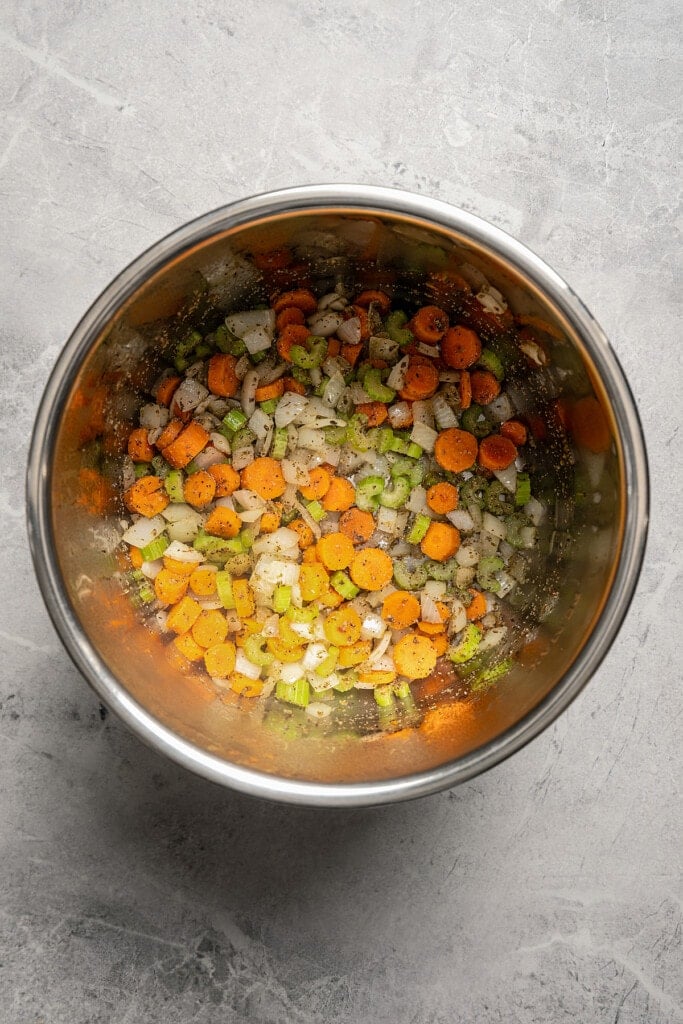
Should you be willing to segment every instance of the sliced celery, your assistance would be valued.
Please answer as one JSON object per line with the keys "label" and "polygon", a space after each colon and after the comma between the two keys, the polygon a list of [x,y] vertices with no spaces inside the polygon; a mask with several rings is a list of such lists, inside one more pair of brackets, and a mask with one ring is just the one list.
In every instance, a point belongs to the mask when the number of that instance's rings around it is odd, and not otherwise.
{"label": "sliced celery", "polygon": [[384,507],[395,509],[402,507],[409,498],[411,491],[411,482],[407,477],[399,476],[394,479],[392,488],[384,488],[380,496],[380,504]]}
{"label": "sliced celery", "polygon": [[391,684],[375,686],[373,693],[376,704],[380,707],[385,708],[393,706],[394,702],[394,697],[393,688]]}
{"label": "sliced celery", "polygon": [[169,545],[169,540],[165,534],[161,534],[141,549],[141,556],[145,562],[150,562],[154,561],[162,556]]}
{"label": "sliced celery", "polygon": [[286,427],[281,428],[276,428],[274,433],[270,456],[275,459],[280,460],[284,458],[286,454],[288,441],[288,432]]}
{"label": "sliced celery", "polygon": [[326,516],[326,512],[321,503],[317,499],[306,503],[307,510],[315,522],[319,522]]}
{"label": "sliced celery", "polygon": [[467,625],[463,632],[460,642],[456,645],[448,649],[447,655],[452,662],[456,664],[461,664],[470,660],[474,655],[481,641],[482,633],[480,629],[472,623]]}
{"label": "sliced celery", "polygon": [[351,580],[347,574],[342,570],[338,570],[331,575],[330,580],[330,584],[345,600],[351,600],[359,594],[360,590]]}
{"label": "sliced celery", "polygon": [[411,544],[416,544],[420,543],[426,534],[429,527],[432,521],[429,516],[422,513],[418,513],[405,540]]}
{"label": "sliced celery", "polygon": [[524,506],[531,498],[531,488],[530,477],[528,473],[517,473],[514,502],[517,507]]}
{"label": "sliced celery", "polygon": [[233,408],[227,412],[222,421],[225,426],[230,430],[235,432],[244,427],[247,421],[247,417],[241,409]]}
{"label": "sliced celery", "polygon": [[278,614],[285,614],[291,603],[291,594],[292,590],[291,586],[283,585],[276,585],[273,594],[273,610]]}
{"label": "sliced celery", "polygon": [[183,474],[181,470],[177,469],[172,469],[165,478],[164,485],[167,493],[171,501],[175,503],[184,503]]}
{"label": "sliced celery", "polygon": [[276,698],[280,701],[301,707],[306,707],[309,702],[310,690],[308,680],[304,677],[292,683],[286,683],[282,681],[278,681],[276,685],[275,694]]}
{"label": "sliced celery", "polygon": [[230,573],[226,571],[220,571],[216,573],[216,584],[218,597],[225,609],[235,609],[235,604],[232,586],[232,579]]}

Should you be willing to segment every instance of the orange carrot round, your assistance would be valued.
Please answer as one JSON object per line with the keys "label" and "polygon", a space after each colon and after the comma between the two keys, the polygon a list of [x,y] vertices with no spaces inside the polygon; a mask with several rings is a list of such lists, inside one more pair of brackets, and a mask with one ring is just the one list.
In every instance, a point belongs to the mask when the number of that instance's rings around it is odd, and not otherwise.
{"label": "orange carrot round", "polygon": [[517,449],[509,438],[494,434],[482,439],[479,446],[478,462],[482,467],[493,471],[505,469],[512,464],[517,456]]}
{"label": "orange carrot round", "polygon": [[215,593],[217,585],[216,580],[216,572],[211,569],[200,566],[193,570],[189,578],[191,591],[198,596],[209,597]]}
{"label": "orange carrot round", "polygon": [[209,440],[209,434],[199,423],[193,421],[183,428],[172,443],[163,448],[164,458],[175,468],[183,468],[191,462],[207,444]]}
{"label": "orange carrot round", "polygon": [[276,328],[279,333],[286,327],[293,324],[301,325],[305,323],[305,315],[303,311],[296,307],[286,307],[279,312],[276,318]]}
{"label": "orange carrot round", "polygon": [[183,423],[178,419],[171,419],[164,428],[155,443],[156,447],[161,451],[172,443],[176,439],[183,429]]}
{"label": "orange carrot round", "polygon": [[358,552],[353,559],[350,569],[350,576],[354,583],[362,589],[370,591],[382,590],[391,580],[393,575],[393,562],[387,553],[377,548],[367,548]]}
{"label": "orange carrot round", "polygon": [[501,424],[499,428],[501,435],[509,439],[518,447],[524,445],[527,440],[527,431],[525,426],[519,420],[511,419]]}
{"label": "orange carrot round", "polygon": [[305,397],[306,393],[306,388],[302,383],[291,377],[283,377],[282,379],[285,392],[297,393]]}
{"label": "orange carrot round", "polygon": [[427,532],[421,542],[421,550],[426,557],[436,561],[444,561],[452,557],[460,546],[460,535],[458,530],[450,524],[441,522],[432,522],[428,528]]}
{"label": "orange carrot round", "polygon": [[266,500],[270,500],[280,497],[286,489],[286,484],[279,461],[268,457],[262,457],[256,459],[242,470],[241,479],[243,487],[253,491]]}
{"label": "orange carrot round", "polygon": [[384,600],[382,608],[382,616],[392,629],[398,630],[410,627],[420,618],[420,602],[412,593],[405,591],[395,591]]}
{"label": "orange carrot round", "polygon": [[340,531],[352,540],[352,544],[358,544],[366,542],[371,537],[375,530],[375,520],[370,512],[356,508],[351,508],[340,516],[339,527]]}
{"label": "orange carrot round", "polygon": [[[342,477],[335,477],[330,481],[330,486],[322,501],[323,507],[326,511],[335,512],[344,512],[352,507],[355,500],[355,490],[353,486],[349,481]],[[342,528],[340,523],[340,531],[346,533]]]}
{"label": "orange carrot round", "polygon": [[154,589],[156,597],[163,605],[177,604],[184,596],[189,584],[189,576],[181,576],[163,567],[154,580]]}
{"label": "orange carrot round", "polygon": [[448,316],[443,310],[436,306],[426,306],[418,310],[409,325],[417,340],[426,344],[437,345],[448,328]]}
{"label": "orange carrot round", "polygon": [[168,407],[171,403],[174,394],[181,381],[181,376],[171,376],[163,379],[156,388],[155,398],[158,403]]}
{"label": "orange carrot round", "polygon": [[237,536],[241,527],[241,521],[235,511],[231,509],[218,506],[212,510],[204,525],[206,532],[212,535],[220,537],[224,539],[230,539]]}
{"label": "orange carrot round", "polygon": [[141,463],[150,463],[154,457],[154,451],[148,440],[148,431],[142,426],[131,431],[128,440],[127,448],[129,456],[134,462]]}
{"label": "orange carrot round", "polygon": [[391,307],[391,299],[386,293],[378,290],[365,290],[359,294],[355,301],[356,305],[366,308],[372,303],[377,304],[382,315],[386,315],[389,311]]}
{"label": "orange carrot round", "polygon": [[471,407],[472,400],[472,396],[471,377],[469,371],[463,370],[460,375],[459,386],[460,404],[463,411]]}
{"label": "orange carrot round", "polygon": [[326,618],[323,627],[327,638],[333,643],[345,646],[354,644],[359,640],[362,626],[360,617],[353,607],[346,605],[330,613]]}
{"label": "orange carrot round", "polygon": [[410,401],[423,400],[431,397],[439,387],[439,372],[435,365],[429,359],[419,356],[411,356],[404,380],[404,384],[399,394],[402,398]]}
{"label": "orange carrot round", "polygon": [[168,506],[170,500],[161,479],[155,476],[146,476],[139,479],[124,492],[124,502],[129,511],[140,514],[147,518],[151,518],[160,513]]}
{"label": "orange carrot round", "polygon": [[298,537],[299,548],[302,550],[306,549],[310,549],[314,541],[314,536],[313,532],[306,522],[301,518],[297,518],[288,524],[288,528],[296,533]]}
{"label": "orange carrot round", "polygon": [[434,454],[436,460],[444,469],[456,473],[469,469],[476,462],[478,445],[477,440],[471,433],[455,428],[449,428],[439,434],[435,443]]}
{"label": "orange carrot round", "polygon": [[283,329],[280,333],[277,342],[277,349],[281,358],[287,362],[291,362],[291,351],[293,347],[297,345],[307,347],[308,340],[311,335],[310,330],[304,325],[290,324]]}
{"label": "orange carrot round", "polygon": [[469,621],[475,621],[483,617],[487,611],[487,604],[486,599],[481,592],[473,588],[469,588],[469,592],[472,597],[472,601],[466,610],[466,616]]}
{"label": "orange carrot round", "polygon": [[324,497],[328,490],[331,484],[331,474],[325,468],[318,466],[309,471],[309,483],[299,488],[301,494],[307,500],[318,500]]}
{"label": "orange carrot round", "polygon": [[230,465],[226,463],[214,465],[208,468],[207,472],[212,476],[216,484],[216,490],[215,495],[217,498],[230,496],[236,490],[240,487],[240,477],[238,472]]}
{"label": "orange carrot round", "polygon": [[316,311],[317,307],[317,300],[310,290],[301,288],[281,294],[272,305],[276,315],[288,307],[294,307],[300,309],[304,314],[308,315]]}
{"label": "orange carrot round", "polygon": [[368,427],[372,427],[379,426],[387,420],[387,408],[384,403],[377,401],[366,403],[362,403],[356,406],[356,412],[364,415],[367,419],[367,423]]}
{"label": "orange carrot round", "polygon": [[282,379],[278,379],[270,384],[261,386],[255,390],[255,400],[260,403],[275,399],[279,399],[284,393],[284,383]]}
{"label": "orange carrot round", "polygon": [[215,610],[203,610],[197,618],[191,629],[193,638],[201,647],[208,648],[223,642],[227,635],[228,629],[225,617],[221,611]]}
{"label": "orange carrot round", "polygon": [[204,661],[207,672],[212,678],[226,678],[234,671],[236,656],[236,649],[234,644],[230,641],[225,641],[211,646],[204,652]]}
{"label": "orange carrot round", "polygon": [[489,370],[476,370],[471,373],[471,384],[473,400],[480,405],[487,405],[497,397],[500,393],[501,388],[500,384],[494,375]]}
{"label": "orange carrot round", "polygon": [[426,497],[428,506],[437,514],[443,515],[456,509],[458,504],[458,491],[455,486],[447,482],[441,482],[432,486],[427,490]]}
{"label": "orange carrot round", "polygon": [[212,475],[205,471],[200,471],[191,475],[186,479],[183,490],[183,494],[186,502],[196,508],[202,508],[210,503],[214,499],[216,488],[216,482]]}
{"label": "orange carrot round", "polygon": [[419,679],[426,678],[434,670],[437,658],[434,647],[428,638],[417,634],[412,634],[404,637],[397,643],[394,649],[394,662],[399,673],[409,679]]}
{"label": "orange carrot round", "polygon": [[441,354],[445,364],[454,369],[466,369],[477,361],[480,357],[482,348],[480,340],[476,333],[470,329],[463,326],[451,327],[445,334],[441,344]]}
{"label": "orange carrot round", "polygon": [[232,397],[236,395],[241,385],[235,371],[237,360],[232,354],[217,353],[209,359],[207,386],[212,393],[220,397]]}
{"label": "orange carrot round", "polygon": [[355,553],[352,541],[343,533],[337,532],[328,534],[320,539],[316,546],[318,557],[328,570],[338,570],[347,568],[351,563]]}

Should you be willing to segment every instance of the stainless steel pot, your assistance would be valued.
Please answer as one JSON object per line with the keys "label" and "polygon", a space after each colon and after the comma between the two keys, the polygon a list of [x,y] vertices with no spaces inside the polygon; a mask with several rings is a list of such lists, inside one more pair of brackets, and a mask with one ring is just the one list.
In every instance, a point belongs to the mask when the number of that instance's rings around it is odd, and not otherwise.
{"label": "stainless steel pot", "polygon": [[[35,568],[50,615],[72,659],[105,704],[150,746],[212,781],[269,799],[320,806],[351,806],[391,802],[434,792],[468,779],[504,759],[547,727],[571,702],[598,667],[615,638],[634,591],[644,551],[648,517],[648,483],[646,453],[636,409],[624,375],[599,326],[568,286],[532,252],[497,228],[447,204],[395,190],[341,185],[294,188],[251,198],[211,212],[165,237],[124,270],[92,305],[64,347],[44,393],[32,439],[27,480],[29,533]],[[206,309],[229,311],[257,294],[262,280],[252,255],[284,245],[294,248],[303,275],[328,283],[346,275],[371,285],[390,278],[398,288],[414,289],[426,270],[463,264],[479,269],[506,296],[514,313],[540,317],[551,326],[543,340],[569,391],[594,391],[613,434],[610,451],[599,460],[587,455],[585,471],[599,494],[602,507],[578,512],[571,501],[558,501],[545,539],[549,570],[534,611],[543,621],[542,653],[476,700],[453,701],[428,713],[421,728],[390,734],[289,738],[266,727],[260,701],[244,707],[218,700],[195,672],[170,661],[122,591],[115,573],[116,520],[92,516],[77,503],[79,477],[92,438],[99,433],[104,449],[114,452],[123,427],[133,419],[136,390],[157,370],[159,351],[175,324],[206,316]],[[548,398],[543,371],[530,369],[527,402],[540,405]],[[551,465],[558,482],[573,468]]]}

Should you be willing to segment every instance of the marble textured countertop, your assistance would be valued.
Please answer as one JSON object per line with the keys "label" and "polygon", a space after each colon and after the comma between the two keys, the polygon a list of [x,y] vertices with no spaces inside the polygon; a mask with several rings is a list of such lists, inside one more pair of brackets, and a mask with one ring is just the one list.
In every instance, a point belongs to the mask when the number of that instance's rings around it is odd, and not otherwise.
{"label": "marble textured countertop", "polygon": [[[3,520],[1,594],[0,1017],[9,1024],[183,1024],[213,1022],[388,1024],[672,1024],[683,1021],[681,973],[681,724],[679,636],[681,604],[680,359],[676,326],[677,43],[675,0],[521,0],[514,4],[341,0],[222,0],[30,4],[9,0],[0,11],[0,261],[3,466],[0,495]],[[189,218],[238,197],[288,184],[336,180],[401,186],[459,204],[509,230],[548,261],[577,289],[609,334],[639,402],[649,447],[654,494],[651,536],[639,590],[617,642],[590,686],[557,723],[512,760],[454,791],[388,809],[328,813],[259,804],[205,784],[152,754],[107,716],[66,657],[39,599],[27,549],[23,512],[23,466],[35,407],[60,347],[81,314],[115,273],[154,240]]]}

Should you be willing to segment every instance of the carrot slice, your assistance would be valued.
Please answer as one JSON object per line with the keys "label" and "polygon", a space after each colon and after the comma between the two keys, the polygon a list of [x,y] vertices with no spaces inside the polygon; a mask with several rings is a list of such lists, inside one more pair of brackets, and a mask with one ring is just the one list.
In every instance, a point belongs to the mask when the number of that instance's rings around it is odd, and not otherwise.
{"label": "carrot slice", "polygon": [[204,661],[207,672],[212,678],[226,678],[234,671],[236,656],[236,649],[234,644],[230,641],[225,641],[216,644],[208,648],[204,653]]}
{"label": "carrot slice", "polygon": [[402,398],[410,401],[423,400],[431,397],[436,391],[439,385],[439,372],[436,366],[426,357],[412,356],[404,379],[404,384],[400,392]]}
{"label": "carrot slice", "polygon": [[471,380],[472,396],[475,402],[480,405],[487,405],[497,397],[500,393],[501,388],[500,384],[494,375],[489,370],[476,370],[471,373]]}
{"label": "carrot slice", "polygon": [[329,576],[324,566],[320,562],[312,563],[302,564],[300,568],[299,583],[303,600],[309,602],[318,600],[325,594],[329,587]]}
{"label": "carrot slice", "polygon": [[404,591],[395,591],[384,600],[382,608],[382,616],[391,628],[396,630],[411,627],[420,617],[420,602],[412,593]]}
{"label": "carrot slice", "polygon": [[443,515],[456,509],[458,504],[458,489],[453,485],[446,482],[435,484],[428,489],[426,495],[427,504],[432,510],[438,514]]}
{"label": "carrot slice", "polygon": [[198,596],[209,597],[216,593],[217,586],[216,577],[216,572],[209,568],[200,567],[193,570],[189,578],[191,591]]}
{"label": "carrot slice", "polygon": [[129,511],[140,514],[147,518],[151,518],[164,510],[168,505],[170,500],[161,479],[155,476],[146,476],[139,479],[124,492],[124,502]]}
{"label": "carrot slice", "polygon": [[223,613],[217,609],[203,610],[197,618],[191,630],[193,638],[202,648],[209,648],[225,641],[228,631],[227,623]]}
{"label": "carrot slice", "polygon": [[310,330],[304,325],[291,324],[285,327],[279,335],[277,342],[277,350],[282,359],[288,362],[292,362],[291,355],[291,350],[296,345],[307,347],[308,340],[311,335]]}
{"label": "carrot slice", "polygon": [[356,508],[351,508],[340,516],[339,527],[341,532],[351,539],[354,545],[366,542],[372,535],[375,530],[375,520],[370,512]]}
{"label": "carrot slice", "polygon": [[168,407],[171,403],[174,394],[181,381],[181,376],[170,376],[160,382],[156,389],[155,398],[158,403]]}
{"label": "carrot slice", "polygon": [[393,574],[393,562],[387,553],[377,548],[366,548],[357,553],[353,559],[350,569],[350,577],[359,588],[371,591],[381,590],[391,581]]}
{"label": "carrot slice", "polygon": [[330,337],[328,340],[327,356],[330,358],[334,357],[340,354],[341,350],[341,343],[338,338]]}
{"label": "carrot slice", "polygon": [[323,498],[326,494],[331,484],[331,474],[327,470],[320,466],[312,469],[309,473],[309,483],[299,488],[301,494],[307,500],[317,500]]}
{"label": "carrot slice", "polygon": [[166,568],[162,568],[154,580],[154,589],[156,597],[163,605],[177,604],[184,596],[189,584],[189,575],[182,576],[173,572]]}
{"label": "carrot slice", "polygon": [[362,343],[357,344],[344,344],[341,348],[341,355],[351,366],[355,366],[356,363],[364,347]]}
{"label": "carrot slice", "polygon": [[527,431],[525,426],[518,420],[511,419],[505,422],[500,425],[500,431],[501,435],[509,439],[518,447],[524,445],[527,440]]}
{"label": "carrot slice", "polygon": [[276,318],[276,328],[279,333],[286,327],[293,324],[302,325],[305,323],[305,313],[300,309],[294,306],[283,308]]}
{"label": "carrot slice", "polygon": [[207,533],[226,539],[230,539],[237,536],[241,527],[241,521],[235,511],[231,509],[219,506],[213,509],[206,521],[204,527]]}
{"label": "carrot slice", "polygon": [[435,345],[441,340],[448,327],[448,315],[440,308],[436,306],[424,306],[414,316],[409,326],[418,341],[428,344]]}
{"label": "carrot slice", "polygon": [[355,644],[359,641],[362,625],[360,617],[357,611],[348,604],[330,613],[326,618],[323,626],[326,637],[331,643],[346,646]]}
{"label": "carrot slice", "polygon": [[421,542],[421,550],[426,557],[436,561],[444,561],[452,557],[460,546],[460,533],[455,527],[447,523],[437,522],[432,522],[428,528],[427,532]]}
{"label": "carrot slice", "polygon": [[163,430],[155,443],[157,448],[161,451],[172,443],[179,435],[183,429],[183,423],[178,419],[171,419]]}
{"label": "carrot slice", "polygon": [[493,471],[505,469],[512,464],[517,456],[517,449],[511,440],[501,435],[490,435],[480,441],[478,460],[482,467]]}
{"label": "carrot slice", "polygon": [[306,522],[301,518],[297,518],[288,524],[288,528],[296,533],[298,537],[299,548],[302,550],[306,549],[310,549],[314,542],[314,536],[313,532]]}
{"label": "carrot slice", "polygon": [[449,329],[444,336],[441,346],[441,354],[444,361],[449,367],[456,369],[466,369],[477,361],[480,357],[482,348],[480,340],[476,333],[470,329],[463,326],[457,326]]}
{"label": "carrot slice", "polygon": [[290,392],[305,396],[307,392],[305,386],[294,378],[292,377],[283,377],[282,379],[285,392]]}
{"label": "carrot slice", "polygon": [[354,316],[360,320],[361,341],[364,342],[368,341],[370,334],[370,324],[367,310],[365,308],[358,305],[354,305],[349,308],[349,312],[352,318]]}
{"label": "carrot slice", "polygon": [[271,533],[279,528],[281,520],[281,515],[279,511],[266,511],[262,516],[260,522],[260,531],[263,533]]}
{"label": "carrot slice", "polygon": [[470,468],[476,462],[478,445],[477,440],[471,433],[455,428],[450,428],[439,433],[435,443],[434,454],[436,461],[446,470],[457,473]]}
{"label": "carrot slice", "polygon": [[355,552],[352,541],[343,533],[337,532],[326,535],[319,540],[316,546],[318,557],[327,569],[334,570],[344,569],[348,567],[354,558]]}
{"label": "carrot slice", "polygon": [[272,307],[277,315],[288,307],[294,307],[299,309],[305,314],[310,314],[316,311],[317,307],[317,301],[311,290],[300,288],[295,290],[283,293],[275,301]]}
{"label": "carrot slice", "polygon": [[[344,512],[350,509],[355,500],[355,490],[352,484],[344,478],[340,477],[335,477],[330,481],[330,486],[322,501],[323,507],[326,511],[335,512]],[[343,529],[340,522],[340,531],[346,533],[347,531]]]}
{"label": "carrot slice", "polygon": [[134,462],[141,463],[147,463],[151,462],[155,454],[153,449],[148,440],[148,431],[142,426],[131,431],[128,440],[127,448],[129,456]]}
{"label": "carrot slice", "polygon": [[166,624],[167,629],[178,634],[183,634],[190,630],[201,613],[201,605],[192,598],[188,596],[184,596],[177,602],[169,612],[167,617]]}
{"label": "carrot slice", "polygon": [[235,371],[237,360],[232,354],[217,353],[209,359],[207,386],[212,393],[220,397],[232,397],[236,395],[241,385]]}
{"label": "carrot slice", "polygon": [[256,459],[242,470],[241,479],[243,487],[253,491],[266,500],[278,498],[283,494],[287,486],[279,461],[268,457],[262,457]]}
{"label": "carrot slice", "polygon": [[355,305],[367,308],[372,303],[376,303],[379,308],[382,315],[386,315],[389,311],[391,307],[391,299],[386,293],[378,290],[365,290],[359,294],[355,301]]}
{"label": "carrot slice", "polygon": [[394,648],[394,662],[399,673],[409,679],[421,679],[427,677],[434,670],[436,663],[436,651],[428,638],[417,634],[412,634],[401,638]]}
{"label": "carrot slice", "polygon": [[487,604],[486,599],[481,592],[473,588],[469,588],[469,592],[472,597],[472,601],[466,610],[466,616],[469,621],[475,621],[483,617],[487,611]]}
{"label": "carrot slice", "polygon": [[216,498],[229,496],[240,487],[240,477],[238,472],[230,465],[226,463],[210,466],[207,471],[213,478],[216,484],[216,489],[215,494]]}
{"label": "carrot slice", "polygon": [[469,371],[462,371],[460,377],[459,384],[459,388],[461,409],[464,411],[470,407],[472,402],[472,398],[471,377]]}
{"label": "carrot slice", "polygon": [[388,414],[386,404],[375,400],[374,402],[362,403],[356,406],[356,412],[367,416],[367,423],[368,427],[374,427],[380,425],[386,421]]}
{"label": "carrot slice", "polygon": [[596,399],[590,395],[578,400],[574,405],[571,411],[571,424],[574,437],[578,444],[595,453],[607,451],[610,445],[611,439],[609,426],[602,408]]}
{"label": "carrot slice", "polygon": [[279,399],[284,393],[284,383],[281,378],[270,384],[257,388],[255,392],[255,400],[260,403],[275,399]]}
{"label": "carrot slice", "polygon": [[426,291],[435,302],[446,308],[452,307],[462,295],[471,292],[471,287],[465,279],[451,269],[430,274],[426,286]]}
{"label": "carrot slice", "polygon": [[186,502],[196,508],[202,508],[207,505],[213,500],[216,490],[216,483],[214,477],[205,471],[200,471],[191,475],[186,479],[183,490],[183,494]]}
{"label": "carrot slice", "polygon": [[209,434],[198,422],[192,421],[180,432],[174,441],[163,449],[164,458],[175,468],[183,468],[202,451],[209,441]]}

